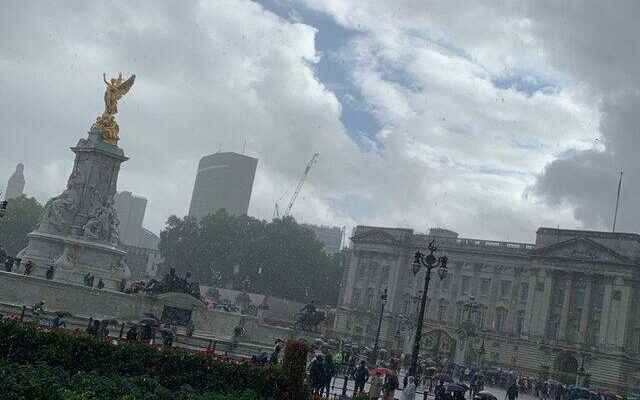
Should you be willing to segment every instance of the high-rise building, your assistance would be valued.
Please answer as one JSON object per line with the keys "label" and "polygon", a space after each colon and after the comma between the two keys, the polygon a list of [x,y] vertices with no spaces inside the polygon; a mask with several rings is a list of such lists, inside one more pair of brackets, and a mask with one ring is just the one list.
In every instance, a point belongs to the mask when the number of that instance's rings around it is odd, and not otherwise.
{"label": "high-rise building", "polygon": [[143,230],[142,225],[146,209],[147,199],[135,195],[128,191],[119,192],[114,196],[115,204],[120,223],[119,228],[119,238],[122,243],[128,245],[141,247],[143,239]]}
{"label": "high-rise building", "polygon": [[200,160],[190,205],[189,215],[199,219],[220,209],[225,209],[230,215],[246,215],[249,205],[258,159],[231,152],[220,152],[204,157]]}
{"label": "high-rise building", "polygon": [[5,199],[7,200],[18,197],[23,194],[25,183],[25,179],[23,173],[24,169],[24,165],[21,163],[17,164],[15,172],[11,176],[8,181],[6,188],[5,195]]}
{"label": "high-rise building", "polygon": [[319,241],[324,244],[325,251],[331,254],[337,253],[342,247],[343,228],[334,226],[315,225],[309,224],[303,224],[304,227],[308,228],[313,231],[316,235]]}

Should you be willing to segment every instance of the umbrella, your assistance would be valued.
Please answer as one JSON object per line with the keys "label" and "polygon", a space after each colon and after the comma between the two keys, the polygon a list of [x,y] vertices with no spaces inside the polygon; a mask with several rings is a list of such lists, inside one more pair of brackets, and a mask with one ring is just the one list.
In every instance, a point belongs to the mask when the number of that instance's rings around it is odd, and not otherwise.
{"label": "umbrella", "polygon": [[99,320],[102,324],[108,325],[112,325],[117,326],[119,325],[119,321],[115,319],[111,319],[108,318],[100,320],[98,319],[95,320]]}
{"label": "umbrella", "polygon": [[387,368],[382,367],[378,367],[374,369],[374,373],[378,373],[383,375],[392,374],[393,372],[393,371]]}
{"label": "umbrella", "polygon": [[483,400],[497,400],[497,398],[495,395],[488,391],[480,391],[475,395],[474,399]]}
{"label": "umbrella", "polygon": [[72,317],[72,314],[68,312],[64,311],[58,311],[54,314],[58,317],[61,318],[69,317]]}
{"label": "umbrella", "polygon": [[160,323],[157,319],[151,318],[141,318],[138,323],[142,325],[159,326],[160,324]]}
{"label": "umbrella", "polygon": [[449,392],[461,392],[463,393],[467,391],[468,389],[468,387],[466,385],[458,383],[452,383],[446,386],[446,391]]}

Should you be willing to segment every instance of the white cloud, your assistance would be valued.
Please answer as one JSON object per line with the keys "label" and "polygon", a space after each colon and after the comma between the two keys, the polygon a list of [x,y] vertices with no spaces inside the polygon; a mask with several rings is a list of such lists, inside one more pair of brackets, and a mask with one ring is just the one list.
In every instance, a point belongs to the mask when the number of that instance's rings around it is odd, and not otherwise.
{"label": "white cloud", "polygon": [[[12,3],[0,17],[0,36],[8,39],[0,51],[0,77],[4,93],[0,116],[6,122],[1,135],[6,146],[0,149],[0,176],[8,176],[18,161],[26,163],[27,189],[43,200],[63,189],[73,158],[69,150],[101,111],[101,72],[131,71],[137,74],[136,85],[120,106],[121,145],[131,159],[122,168],[118,187],[149,197],[146,225],[157,231],[170,213],[182,215],[187,211],[198,158],[221,149],[239,152],[246,139],[248,154],[260,159],[249,213],[264,218],[271,218],[275,199],[292,189],[314,151],[321,155],[292,213],[299,219],[314,223],[406,225],[423,230],[427,226],[444,225],[466,236],[531,241],[538,225],[578,225],[567,205],[551,208],[533,196],[522,196],[545,165],[570,148],[588,149],[599,134],[598,89],[594,85],[580,86],[593,73],[564,69],[547,35],[547,18],[538,6],[514,5],[497,8],[493,2],[471,6],[466,2],[349,2],[340,0],[306,1],[308,5],[333,16],[342,26],[362,32],[338,52],[367,104],[382,126],[372,151],[360,149],[341,123],[342,104],[313,72],[320,55],[315,46],[316,27],[281,19],[252,1],[231,1],[159,3],[155,2],[65,3],[65,7],[42,7],[27,3]],[[523,70],[564,83],[557,92],[538,92],[531,96],[515,90],[496,88],[492,79]]]}

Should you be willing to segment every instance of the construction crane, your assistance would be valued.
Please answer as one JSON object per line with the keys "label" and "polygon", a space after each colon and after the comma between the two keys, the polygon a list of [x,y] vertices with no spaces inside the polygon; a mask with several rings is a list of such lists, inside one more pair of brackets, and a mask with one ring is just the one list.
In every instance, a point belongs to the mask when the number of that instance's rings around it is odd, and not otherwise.
{"label": "construction crane", "polygon": [[[313,166],[317,161],[319,157],[319,153],[317,151],[310,160],[307,165],[303,173],[298,182],[286,209],[283,215],[284,218],[289,215],[292,208],[297,198],[308,175],[310,171]],[[274,213],[276,218],[280,218],[279,211],[279,207],[277,201],[275,204],[275,211]]]}

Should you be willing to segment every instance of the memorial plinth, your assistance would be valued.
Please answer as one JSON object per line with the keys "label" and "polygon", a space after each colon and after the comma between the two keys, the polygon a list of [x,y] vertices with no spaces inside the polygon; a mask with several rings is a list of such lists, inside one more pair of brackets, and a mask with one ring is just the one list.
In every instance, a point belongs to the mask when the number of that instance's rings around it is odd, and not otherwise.
{"label": "memorial plinth", "polygon": [[36,274],[43,276],[51,264],[55,269],[55,280],[82,283],[85,276],[89,273],[95,276],[95,281],[102,279],[107,288],[118,288],[122,279],[129,277],[130,273],[123,259],[127,252],[118,248],[118,228],[119,222],[114,205],[114,197],[121,163],[127,160],[122,149],[115,144],[106,142],[100,129],[94,125],[91,129],[86,139],[80,139],[77,145],[71,149],[75,154],[75,162],[65,190],[60,195],[49,200],[46,205],[41,221],[36,230],[28,235],[28,246],[20,252],[19,257],[25,260],[33,260],[37,269]]}

